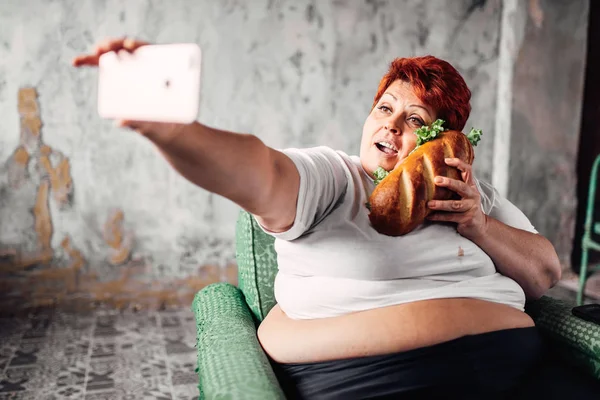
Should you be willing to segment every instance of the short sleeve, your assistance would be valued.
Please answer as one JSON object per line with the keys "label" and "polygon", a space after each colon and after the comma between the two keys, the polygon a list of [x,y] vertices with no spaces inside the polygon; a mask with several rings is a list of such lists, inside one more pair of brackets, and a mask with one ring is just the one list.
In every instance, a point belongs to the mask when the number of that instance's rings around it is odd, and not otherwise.
{"label": "short sleeve", "polygon": [[476,180],[476,184],[480,192],[483,211],[488,215],[512,227],[537,234],[538,232],[531,223],[524,213],[507,199],[501,196],[497,190],[490,184],[484,181]]}
{"label": "short sleeve", "polygon": [[347,167],[344,161],[336,151],[330,148],[322,146],[308,149],[286,149],[281,151],[293,161],[299,173],[300,181],[295,220],[291,228],[286,231],[274,233],[262,228],[268,234],[282,240],[293,240],[303,235],[325,218],[343,198],[346,192],[348,183]]}

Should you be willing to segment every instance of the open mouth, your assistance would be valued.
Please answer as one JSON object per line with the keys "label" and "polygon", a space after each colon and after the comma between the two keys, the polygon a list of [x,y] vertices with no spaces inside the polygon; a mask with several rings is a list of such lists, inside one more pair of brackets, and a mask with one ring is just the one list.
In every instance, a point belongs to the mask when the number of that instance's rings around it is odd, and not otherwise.
{"label": "open mouth", "polygon": [[387,155],[396,155],[398,154],[398,150],[393,144],[388,142],[382,141],[383,142],[379,142],[375,143],[375,144],[379,151],[386,154]]}

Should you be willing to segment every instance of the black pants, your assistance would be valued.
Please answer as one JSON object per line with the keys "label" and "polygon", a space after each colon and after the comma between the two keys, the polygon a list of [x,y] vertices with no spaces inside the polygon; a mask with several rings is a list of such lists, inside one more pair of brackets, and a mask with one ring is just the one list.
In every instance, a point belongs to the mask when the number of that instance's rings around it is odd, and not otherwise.
{"label": "black pants", "polygon": [[464,337],[432,346],[400,353],[312,363],[276,364],[274,368],[288,399],[486,399],[507,398],[539,361],[542,351],[542,342],[536,327],[505,330]]}

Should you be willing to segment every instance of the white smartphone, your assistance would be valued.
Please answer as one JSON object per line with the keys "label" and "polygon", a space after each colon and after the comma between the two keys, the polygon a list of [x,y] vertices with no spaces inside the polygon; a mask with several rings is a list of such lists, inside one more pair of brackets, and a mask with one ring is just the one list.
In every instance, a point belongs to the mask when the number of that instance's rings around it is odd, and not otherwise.
{"label": "white smartphone", "polygon": [[200,96],[201,50],[196,44],[180,43],[182,44],[149,45],[141,47],[132,53],[124,51],[107,53],[101,56],[99,62],[98,95],[98,112],[101,117],[111,119],[182,123],[190,123],[197,120]]}

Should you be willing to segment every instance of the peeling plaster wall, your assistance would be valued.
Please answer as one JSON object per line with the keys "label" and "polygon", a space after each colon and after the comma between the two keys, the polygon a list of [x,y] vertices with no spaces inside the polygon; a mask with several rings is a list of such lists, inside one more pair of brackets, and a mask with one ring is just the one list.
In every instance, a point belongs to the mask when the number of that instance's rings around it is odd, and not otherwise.
{"label": "peeling plaster wall", "polygon": [[522,20],[521,39],[514,65],[512,108],[512,134],[510,142],[510,157],[508,197],[535,222],[537,229],[552,241],[561,260],[565,276],[570,272],[577,204],[576,192],[577,178],[576,169],[580,134],[589,11],[589,2],[585,0],[561,2],[546,0],[531,0],[527,2],[519,2],[519,14],[529,16]]}
{"label": "peeling plaster wall", "polygon": [[72,57],[89,49],[103,37],[128,35],[159,43],[196,41],[203,49],[203,64],[200,121],[215,127],[254,134],[273,147],[326,145],[357,154],[363,121],[368,113],[378,81],[393,57],[432,54],[448,60],[460,70],[473,92],[473,113],[468,125],[482,128],[486,135],[477,150],[476,169],[478,176],[488,181],[492,178],[502,0],[387,1],[375,0],[284,1],[270,0],[245,1],[173,0],[169,2],[98,0],[3,0],[0,7],[0,307],[33,306],[56,302],[105,302],[118,307],[157,307],[173,304],[188,304],[194,292],[212,281],[236,281],[233,239],[238,208],[233,203],[197,188],[175,174],[148,141],[98,118],[96,111],[96,75],[94,70],[76,70],[69,66]]}

